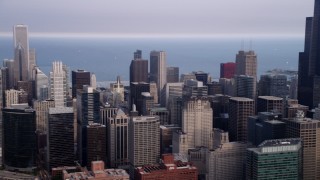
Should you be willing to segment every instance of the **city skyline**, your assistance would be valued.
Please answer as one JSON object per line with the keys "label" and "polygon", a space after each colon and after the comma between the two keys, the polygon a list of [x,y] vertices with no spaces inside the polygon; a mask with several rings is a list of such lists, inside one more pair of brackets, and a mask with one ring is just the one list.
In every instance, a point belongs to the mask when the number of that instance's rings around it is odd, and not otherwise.
{"label": "city skyline", "polygon": [[105,1],[99,0],[92,3],[83,1],[79,2],[73,0],[66,4],[61,0],[44,2],[37,0],[24,1],[16,2],[5,0],[0,2],[0,22],[2,22],[0,29],[1,34],[9,35],[13,25],[18,24],[27,24],[30,28],[30,36],[99,36],[122,37],[165,36],[192,36],[196,37],[236,35],[245,36],[271,35],[302,36],[304,32],[304,17],[308,16],[312,16],[313,4],[313,0],[307,1],[290,0],[277,1],[273,0],[265,1],[259,1],[249,0],[239,1],[233,0],[226,2],[205,0],[200,3],[192,0],[171,2],[167,0],[150,2],[145,0],[124,3],[120,1]]}

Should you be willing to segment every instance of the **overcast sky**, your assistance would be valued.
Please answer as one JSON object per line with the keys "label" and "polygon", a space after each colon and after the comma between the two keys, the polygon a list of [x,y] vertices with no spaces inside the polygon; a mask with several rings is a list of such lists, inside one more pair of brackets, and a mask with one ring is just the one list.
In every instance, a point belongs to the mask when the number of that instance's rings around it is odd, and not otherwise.
{"label": "overcast sky", "polygon": [[131,35],[145,35],[162,34],[166,35],[183,34],[193,34],[210,35],[225,34],[229,35],[242,34],[269,34],[304,35],[305,16],[312,16],[314,0],[0,0],[0,33],[11,33],[13,24],[28,24],[30,33],[87,33]]}

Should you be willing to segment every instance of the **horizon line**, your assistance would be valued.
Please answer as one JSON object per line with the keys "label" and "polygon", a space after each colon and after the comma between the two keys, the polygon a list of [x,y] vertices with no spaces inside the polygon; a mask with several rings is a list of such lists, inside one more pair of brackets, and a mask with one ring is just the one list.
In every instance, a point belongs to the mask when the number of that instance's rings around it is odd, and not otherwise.
{"label": "horizon line", "polygon": [[[304,34],[300,34],[294,33],[290,34],[286,33],[272,34],[254,33],[250,34],[246,33],[231,34],[225,33],[211,33],[213,34],[205,33],[178,33],[174,34],[156,33],[151,34],[151,33],[146,34],[136,33],[53,33],[33,32],[29,33],[29,37],[46,37],[51,38],[49,37],[56,38],[269,38],[273,37],[282,38],[300,38],[304,37]],[[1,36],[9,37],[14,35],[12,32],[1,32],[0,35]]]}

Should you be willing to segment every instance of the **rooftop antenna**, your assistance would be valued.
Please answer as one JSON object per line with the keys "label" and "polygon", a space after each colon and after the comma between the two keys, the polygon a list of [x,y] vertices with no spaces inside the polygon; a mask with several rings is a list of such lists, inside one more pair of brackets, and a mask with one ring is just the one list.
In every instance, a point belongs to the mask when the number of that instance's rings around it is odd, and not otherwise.
{"label": "rooftop antenna", "polygon": [[241,49],[243,52],[244,48],[244,40],[242,38],[241,43]]}
{"label": "rooftop antenna", "polygon": [[250,38],[249,46],[249,50],[252,51],[252,40]]}

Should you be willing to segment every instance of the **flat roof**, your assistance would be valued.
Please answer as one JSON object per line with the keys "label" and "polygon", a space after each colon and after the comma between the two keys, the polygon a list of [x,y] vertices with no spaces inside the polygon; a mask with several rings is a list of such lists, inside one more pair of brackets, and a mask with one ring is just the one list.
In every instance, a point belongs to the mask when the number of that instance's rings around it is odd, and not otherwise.
{"label": "flat roof", "polygon": [[279,97],[273,96],[258,96],[258,98],[268,100],[282,100],[284,99]]}

